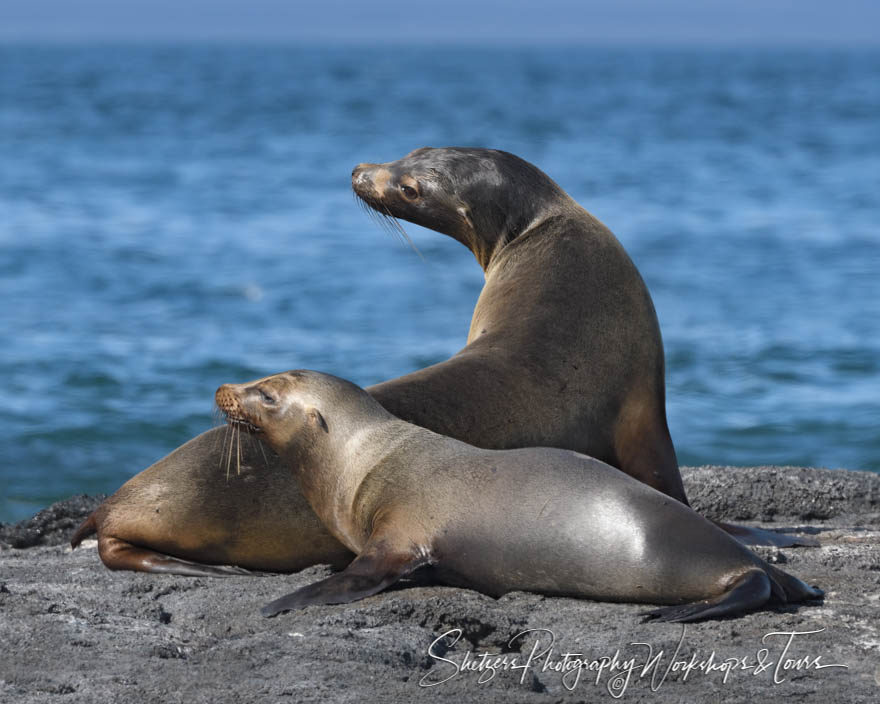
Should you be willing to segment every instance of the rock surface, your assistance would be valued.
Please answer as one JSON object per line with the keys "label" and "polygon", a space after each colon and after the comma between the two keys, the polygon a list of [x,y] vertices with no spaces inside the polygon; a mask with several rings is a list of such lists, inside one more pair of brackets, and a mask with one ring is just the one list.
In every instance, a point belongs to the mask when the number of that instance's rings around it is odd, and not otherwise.
{"label": "rock surface", "polygon": [[[682,470],[693,505],[710,517],[808,533],[821,540],[821,548],[757,549],[763,557],[826,591],[824,603],[762,611],[736,618],[687,625],[640,623],[644,605],[611,604],[514,592],[496,600],[468,590],[410,583],[350,606],[314,607],[266,621],[258,614],[261,604],[327,573],[321,566],[290,575],[196,579],[105,570],[91,540],[72,553],[64,543],[71,532],[101,498],[72,497],[17,525],[0,525],[0,702],[237,702],[362,701],[407,702],[425,700],[524,702],[629,701],[703,701],[750,702],[782,697],[825,704],[880,701],[880,474],[782,467],[740,468],[701,467]],[[660,656],[648,672],[642,670],[650,656]],[[461,635],[453,646],[441,635]]]}

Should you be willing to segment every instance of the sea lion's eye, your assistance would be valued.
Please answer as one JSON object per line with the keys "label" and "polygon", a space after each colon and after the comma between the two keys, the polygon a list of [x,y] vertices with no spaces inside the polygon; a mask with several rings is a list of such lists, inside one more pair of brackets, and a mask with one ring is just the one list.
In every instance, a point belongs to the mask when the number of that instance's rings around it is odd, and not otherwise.
{"label": "sea lion's eye", "polygon": [[410,186],[406,185],[401,185],[400,189],[406,199],[411,200],[415,200],[418,196],[418,191],[414,188]]}
{"label": "sea lion's eye", "polygon": [[270,395],[261,389],[258,389],[262,400],[264,402],[267,404],[275,404],[275,399]]}

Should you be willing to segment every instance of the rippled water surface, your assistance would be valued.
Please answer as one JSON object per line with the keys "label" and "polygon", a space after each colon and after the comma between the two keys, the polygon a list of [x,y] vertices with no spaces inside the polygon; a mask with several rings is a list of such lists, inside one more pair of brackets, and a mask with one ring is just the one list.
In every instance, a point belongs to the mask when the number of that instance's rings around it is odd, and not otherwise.
{"label": "rippled water surface", "polygon": [[355,204],[348,185],[354,163],[396,159],[419,145],[482,145],[508,149],[539,165],[617,234],[639,267],[653,295],[665,339],[669,422],[681,463],[794,464],[880,470],[880,53],[707,51],[245,48],[0,48],[0,419],[6,432],[0,455],[0,520],[18,519],[71,492],[114,491],[124,480],[213,423],[212,394],[217,385],[300,366],[330,371],[367,385],[444,359],[462,347],[483,275],[469,251],[438,234],[407,227],[424,260],[374,224]]}

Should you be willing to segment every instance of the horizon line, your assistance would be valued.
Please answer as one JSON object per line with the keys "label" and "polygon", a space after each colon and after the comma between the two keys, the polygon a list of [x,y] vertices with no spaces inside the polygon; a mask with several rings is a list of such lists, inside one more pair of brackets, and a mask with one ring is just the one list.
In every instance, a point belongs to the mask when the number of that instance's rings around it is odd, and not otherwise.
{"label": "horizon line", "polygon": [[880,38],[871,40],[840,40],[812,38],[681,38],[652,39],[638,38],[540,38],[521,36],[499,38],[446,36],[415,38],[400,37],[364,39],[363,37],[303,37],[228,35],[182,35],[178,36],[142,35],[41,35],[23,36],[5,35],[0,31],[0,46],[61,47],[178,46],[184,45],[225,46],[245,46],[329,48],[422,48],[463,47],[477,49],[519,49],[523,48],[560,49],[651,49],[834,50],[880,50]]}

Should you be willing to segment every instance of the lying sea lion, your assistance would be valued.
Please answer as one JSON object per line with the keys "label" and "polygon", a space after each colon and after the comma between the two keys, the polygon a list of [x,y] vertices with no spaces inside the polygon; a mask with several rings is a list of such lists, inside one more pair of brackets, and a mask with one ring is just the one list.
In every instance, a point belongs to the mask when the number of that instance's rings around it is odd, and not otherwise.
{"label": "lying sea lion", "polygon": [[321,520],[341,543],[358,555],[346,569],[270,603],[261,611],[267,616],[313,604],[347,603],[375,594],[421,566],[430,565],[437,580],[498,596],[513,589],[602,600],[670,604],[647,615],[662,621],[690,621],[755,609],[770,603],[798,602],[821,597],[824,593],[771,566],[693,510],[598,460],[567,450],[540,448],[496,451],[481,449],[395,418],[362,389],[340,378],[299,369],[243,384],[223,384],[216,393],[216,402],[230,422],[264,437],[290,473],[296,476],[306,498]]}
{"label": "lying sea lion", "polygon": [[[687,504],[665,415],[664,354],[656,314],[642,278],[617,239],[538,168],[509,153],[483,149],[424,149],[388,164],[362,164],[353,170],[352,183],[357,196],[379,213],[415,222],[457,239],[470,249],[486,272],[486,281],[474,311],[466,346],[449,360],[367,389],[394,416],[489,450],[545,445],[578,451],[606,462],[683,503]],[[289,472],[278,471],[277,460],[248,444],[238,446],[216,429],[200,435],[128,481],[81,525],[71,540],[73,546],[97,531],[99,554],[108,568],[211,575],[219,570],[193,563],[235,564],[256,569],[294,571],[315,563],[345,564],[351,555],[317,522]],[[224,483],[214,481],[232,443],[241,471]],[[767,531],[741,529],[746,540],[785,545],[793,540]]]}
{"label": "lying sea lion", "polygon": [[74,548],[87,536],[97,531],[99,556],[108,568],[199,576],[219,576],[245,574],[250,570],[293,572],[318,563],[341,567],[349,562],[353,555],[322,526],[289,473],[280,471],[275,453],[236,433],[219,428],[201,434],[129,480],[86,519],[72,538]]}

